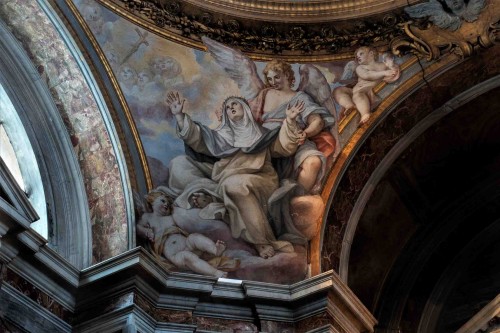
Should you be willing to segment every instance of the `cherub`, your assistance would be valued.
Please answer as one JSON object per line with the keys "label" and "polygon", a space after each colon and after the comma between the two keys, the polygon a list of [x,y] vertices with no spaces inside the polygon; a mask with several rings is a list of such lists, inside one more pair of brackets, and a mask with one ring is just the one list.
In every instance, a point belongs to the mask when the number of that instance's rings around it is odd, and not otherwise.
{"label": "cherub", "polygon": [[118,79],[121,88],[123,92],[126,96],[134,95],[137,89],[137,73],[135,69],[131,66],[127,64],[123,64],[119,69],[118,75]]}
{"label": "cherub", "polygon": [[144,68],[139,71],[137,75],[137,83],[139,90],[139,92],[143,92],[147,86],[151,82],[152,82],[153,75],[150,69]]}
{"label": "cherub", "polygon": [[289,105],[300,101],[304,101],[304,111],[297,119],[297,123],[307,137],[292,161],[293,167],[284,166],[282,170],[289,169],[288,173],[279,171],[281,179],[288,178],[296,179],[306,194],[316,194],[319,190],[326,168],[340,152],[336,115],[329,85],[323,74],[313,65],[302,65],[300,69],[301,81],[297,90],[293,89],[295,78],[291,65],[284,61],[276,60],[269,62],[263,72],[264,82],[259,78],[255,63],[245,55],[239,51],[226,46],[206,37],[201,38],[216,61],[238,85],[244,98],[248,100],[251,106],[253,116],[264,128],[273,129],[280,126],[286,117],[285,111]]}
{"label": "cherub", "polygon": [[179,84],[183,82],[182,69],[178,61],[171,57],[167,56],[153,56],[149,62],[150,68],[154,75],[153,80],[164,88],[169,88],[175,85]]}
{"label": "cherub", "polygon": [[430,21],[440,28],[455,31],[461,27],[462,19],[468,22],[474,22],[478,17],[481,11],[485,6],[485,0],[470,0],[467,5],[464,0],[447,0],[441,1],[435,0],[431,0],[428,2],[418,4],[405,8],[405,12],[412,18],[421,18],[428,17]]}
{"label": "cherub", "polygon": [[153,190],[148,193],[145,198],[152,208],[152,212],[145,212],[141,217],[137,225],[137,234],[153,243],[155,253],[162,255],[178,268],[187,269],[200,274],[218,277],[226,277],[227,273],[217,269],[204,260],[199,257],[203,252],[219,257],[226,250],[226,244],[219,240],[216,242],[201,234],[197,233],[188,234],[177,226],[172,216],[173,204],[173,200],[164,193],[158,190]]}
{"label": "cherub", "polygon": [[400,72],[399,67],[395,63],[388,60],[387,64],[383,62],[377,61],[377,51],[371,47],[363,46],[356,50],[355,55],[357,63],[358,64],[355,70],[358,80],[356,84],[352,89],[346,86],[335,88],[332,94],[336,102],[344,108],[348,114],[348,110],[355,109],[360,113],[361,117],[359,125],[365,124],[370,117],[370,112],[376,101],[376,97],[373,88],[382,81],[393,82],[399,78]]}

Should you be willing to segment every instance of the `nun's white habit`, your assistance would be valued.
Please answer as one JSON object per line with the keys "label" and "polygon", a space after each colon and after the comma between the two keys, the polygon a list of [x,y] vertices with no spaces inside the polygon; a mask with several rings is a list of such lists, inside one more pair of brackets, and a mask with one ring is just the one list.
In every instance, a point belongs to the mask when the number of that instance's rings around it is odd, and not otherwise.
{"label": "nun's white habit", "polygon": [[[177,129],[179,137],[184,140],[185,144],[197,153],[218,159],[215,163],[200,161],[199,154],[196,158],[185,156],[172,160],[170,167],[169,187],[176,196],[182,196],[182,192],[200,181],[208,187],[209,192],[217,195],[224,205],[228,215],[228,221],[233,237],[242,239],[256,245],[271,245],[276,251],[290,246],[289,242],[277,241],[267,217],[268,213],[268,200],[279,185],[278,176],[271,162],[271,157],[291,157],[298,149],[299,129],[294,121],[289,123],[286,119],[281,127],[272,131],[263,128],[254,120],[249,107],[244,99],[233,97],[225,101],[223,108],[223,118],[220,126],[215,131],[193,121],[186,114],[182,130]],[[225,105],[236,101],[243,106],[244,116],[240,121],[232,121],[227,115]],[[211,187],[206,182],[207,178],[213,182]]]}

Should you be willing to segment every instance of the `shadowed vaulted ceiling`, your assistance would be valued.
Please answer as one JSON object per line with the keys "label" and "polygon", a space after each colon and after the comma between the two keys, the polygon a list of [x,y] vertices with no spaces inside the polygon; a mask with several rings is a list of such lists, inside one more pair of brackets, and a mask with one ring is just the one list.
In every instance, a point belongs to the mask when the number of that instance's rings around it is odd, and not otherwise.
{"label": "shadowed vaulted ceiling", "polygon": [[[296,72],[300,64],[313,64],[321,68],[332,88],[359,46],[371,46],[381,53],[394,53],[402,74],[396,83],[381,83],[374,88],[380,100],[366,126],[358,126],[359,116],[354,111],[338,122],[342,151],[327,172],[320,194],[325,207],[316,231],[306,246],[308,278],[333,269],[377,319],[376,332],[454,332],[500,292],[499,243],[500,173],[500,47],[494,43],[498,38],[498,20],[486,24],[485,38],[459,39],[442,46],[411,33],[430,22],[411,19],[403,8],[426,1],[411,0],[315,1],[222,0],[218,1],[117,0],[37,1],[10,0],[0,3],[0,17],[5,37],[0,44],[5,59],[20,59],[18,64],[2,63],[3,68],[13,68],[2,73],[2,85],[11,98],[32,142],[38,158],[48,201],[49,245],[79,270],[120,255],[137,246],[135,200],[168,179],[168,158],[183,149],[172,125],[167,135],[151,109],[148,118],[133,108],[156,98],[163,104],[163,91],[155,95],[142,96],[124,86],[119,73],[126,59],[140,70],[154,54],[174,52],[182,66],[183,83],[189,98],[194,98],[216,85],[220,94],[236,90],[237,86],[223,81],[224,72],[210,61],[200,37],[205,36],[246,54],[262,68],[265,62],[277,57],[294,64]],[[32,99],[29,86],[16,94],[16,82],[27,82],[33,76],[41,79],[43,93]],[[205,100],[209,108],[221,102],[210,92]],[[32,119],[27,110],[34,107],[45,110]],[[496,18],[498,5],[490,0],[491,17]],[[215,124],[215,116],[203,118],[196,119]],[[205,64],[196,71],[185,64]],[[43,128],[51,134],[44,143]],[[25,66],[26,74],[12,69]],[[155,134],[161,148],[150,139]],[[437,37],[450,38],[447,31]],[[52,123],[58,131],[48,130]],[[74,220],[75,224],[56,222]]]}

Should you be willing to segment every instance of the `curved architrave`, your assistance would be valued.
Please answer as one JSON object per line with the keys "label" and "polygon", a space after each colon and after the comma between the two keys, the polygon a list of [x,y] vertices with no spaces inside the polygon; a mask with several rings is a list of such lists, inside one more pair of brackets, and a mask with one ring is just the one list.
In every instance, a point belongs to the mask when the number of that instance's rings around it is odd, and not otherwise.
{"label": "curved architrave", "polygon": [[0,68],[2,84],[11,100],[24,126],[36,156],[41,175],[48,206],[48,220],[56,224],[54,234],[49,239],[50,244],[55,247],[57,252],[78,268],[82,268],[90,265],[92,256],[92,240],[88,204],[82,174],[63,121],[48,89],[43,83],[38,72],[20,44],[5,26],[0,21]]}
{"label": "curved architrave", "polygon": [[370,176],[352,210],[352,213],[348,221],[341,248],[339,274],[343,281],[347,281],[350,250],[355,234],[359,220],[375,188],[390,167],[394,162],[416,138],[438,121],[461,106],[488,91],[500,86],[500,76],[496,76],[485,81],[462,93],[446,103],[425,118],[419,123],[399,141],[388,153]]}
{"label": "curved architrave", "polygon": [[90,89],[99,109],[115,155],[121,182],[124,197],[128,230],[127,229],[128,249],[135,248],[135,224],[134,205],[132,193],[132,187],[130,183],[127,165],[125,159],[112,117],[98,86],[92,75],[89,67],[86,62],[82,60],[84,58],[70,34],[53,10],[46,2],[46,0],[39,0],[40,6],[53,24],[57,29],[64,41],[66,46],[74,58]]}

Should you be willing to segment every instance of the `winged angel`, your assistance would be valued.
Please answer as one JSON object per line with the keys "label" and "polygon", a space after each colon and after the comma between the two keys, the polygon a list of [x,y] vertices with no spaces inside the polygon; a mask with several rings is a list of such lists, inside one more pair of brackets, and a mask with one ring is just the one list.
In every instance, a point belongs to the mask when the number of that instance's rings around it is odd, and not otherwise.
{"label": "winged angel", "polygon": [[435,0],[431,0],[428,2],[419,4],[405,8],[405,11],[413,18],[420,18],[429,17],[430,21],[440,28],[455,31],[461,27],[462,19],[468,22],[474,22],[478,17],[481,11],[485,6],[485,0],[471,0],[466,4],[464,0],[444,0],[444,5],[442,1]]}
{"label": "winged angel", "polygon": [[331,164],[340,151],[336,113],[330,87],[326,79],[319,69],[309,64],[304,64],[299,67],[300,81],[297,90],[293,89],[295,82],[295,76],[291,65],[281,60],[271,60],[265,67],[263,71],[264,82],[258,75],[256,64],[249,58],[241,52],[224,45],[207,37],[202,37],[203,42],[214,59],[237,84],[243,96],[250,104],[253,117],[265,128],[274,129],[282,124],[286,117],[286,111],[289,106],[300,102],[304,102],[304,110],[296,121],[306,135],[306,139],[299,148],[293,160],[278,165],[277,170],[281,179],[294,179],[301,187],[304,194],[314,194],[318,193],[327,167]]}

